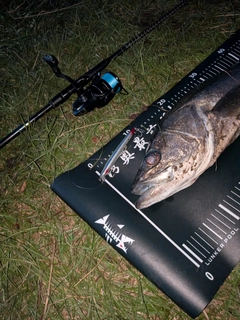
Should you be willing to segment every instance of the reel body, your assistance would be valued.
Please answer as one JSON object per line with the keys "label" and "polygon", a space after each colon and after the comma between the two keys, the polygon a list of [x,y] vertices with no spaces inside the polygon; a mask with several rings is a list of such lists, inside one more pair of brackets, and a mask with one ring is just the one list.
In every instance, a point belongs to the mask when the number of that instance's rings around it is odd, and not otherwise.
{"label": "reel body", "polygon": [[98,74],[93,80],[91,85],[87,87],[83,93],[79,95],[75,102],[74,102],[72,107],[74,116],[80,116],[85,114],[91,111],[96,107],[101,108],[108,104],[117,93],[120,93],[123,88],[122,84],[120,80],[113,72],[107,72],[101,76]]}

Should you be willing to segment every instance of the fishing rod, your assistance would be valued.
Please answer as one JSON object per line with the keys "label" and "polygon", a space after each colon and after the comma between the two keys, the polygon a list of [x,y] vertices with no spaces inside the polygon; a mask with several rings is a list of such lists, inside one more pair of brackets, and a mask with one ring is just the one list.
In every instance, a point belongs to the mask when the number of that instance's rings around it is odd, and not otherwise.
{"label": "fishing rod", "polygon": [[[144,37],[168,18],[190,1],[191,0],[183,0],[165,14],[161,16],[153,23],[144,30],[138,34],[114,53],[107,58],[103,60],[84,74],[75,80],[61,72],[58,66],[58,61],[56,57],[52,55],[47,55],[42,59],[49,65],[56,76],[67,80],[70,84],[64,89],[52,98],[45,106],[32,116],[24,123],[19,126],[0,141],[0,149],[6,145],[21,133],[27,129],[31,123],[35,122],[51,110],[56,108],[70,98],[73,94],[77,94],[77,98],[72,106],[73,114],[76,116],[80,116],[92,111],[96,108],[101,108],[108,104],[116,94],[121,92],[124,89],[120,80],[113,72],[107,72],[101,76],[101,72],[115,59]],[[86,86],[92,81],[92,82],[87,88]]]}

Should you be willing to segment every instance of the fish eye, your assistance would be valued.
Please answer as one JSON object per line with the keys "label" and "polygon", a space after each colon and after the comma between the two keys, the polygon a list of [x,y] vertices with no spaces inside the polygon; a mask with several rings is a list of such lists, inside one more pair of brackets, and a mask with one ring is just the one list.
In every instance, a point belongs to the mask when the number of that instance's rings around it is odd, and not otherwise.
{"label": "fish eye", "polygon": [[158,164],[161,159],[161,153],[157,151],[152,151],[154,152],[151,152],[148,154],[147,155],[145,158],[145,160],[146,164],[150,166],[154,166]]}

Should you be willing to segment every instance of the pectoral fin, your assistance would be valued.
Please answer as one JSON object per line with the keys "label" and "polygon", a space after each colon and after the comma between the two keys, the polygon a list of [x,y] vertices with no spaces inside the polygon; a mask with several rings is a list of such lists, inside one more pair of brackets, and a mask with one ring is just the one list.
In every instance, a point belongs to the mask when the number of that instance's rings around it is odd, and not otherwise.
{"label": "pectoral fin", "polygon": [[238,86],[229,91],[216,105],[211,111],[213,113],[217,116],[217,115],[221,117],[240,117],[240,82]]}

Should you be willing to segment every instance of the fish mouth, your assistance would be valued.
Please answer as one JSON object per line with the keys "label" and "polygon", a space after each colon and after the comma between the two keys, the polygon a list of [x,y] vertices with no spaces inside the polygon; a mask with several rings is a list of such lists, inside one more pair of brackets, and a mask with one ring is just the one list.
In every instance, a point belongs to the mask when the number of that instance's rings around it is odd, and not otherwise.
{"label": "fish mouth", "polygon": [[155,198],[157,193],[161,192],[163,185],[159,186],[153,186],[148,188],[138,199],[135,203],[136,208],[141,210],[142,209],[146,208],[152,205],[157,202],[156,201]]}
{"label": "fish mouth", "polygon": [[136,180],[133,184],[133,186],[131,192],[134,194],[138,195],[142,195],[147,192],[152,192],[149,190],[154,190],[157,186],[161,185],[174,179],[173,168],[172,166],[169,166],[158,172],[152,177],[151,178],[143,176],[137,179]]}

